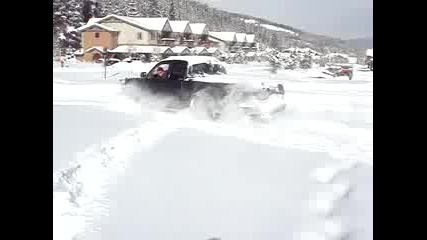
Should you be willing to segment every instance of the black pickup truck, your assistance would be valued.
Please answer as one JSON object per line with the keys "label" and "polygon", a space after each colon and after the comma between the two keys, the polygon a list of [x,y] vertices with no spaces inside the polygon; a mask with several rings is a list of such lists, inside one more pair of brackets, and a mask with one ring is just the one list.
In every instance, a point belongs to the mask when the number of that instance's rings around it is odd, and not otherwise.
{"label": "black pickup truck", "polygon": [[236,106],[235,110],[241,111],[252,116],[259,116],[263,118],[269,118],[274,113],[281,110],[285,107],[284,98],[285,91],[282,83],[275,83],[268,85],[260,81],[252,81],[249,87],[247,83],[237,79],[233,79],[228,75],[223,63],[213,57],[197,56],[173,56],[165,59],[157,63],[148,73],[142,72],[139,78],[127,78],[122,80],[125,87],[130,85],[135,86],[142,91],[146,91],[153,95],[174,97],[173,107],[178,109],[189,108],[194,113],[206,116],[212,119],[220,119],[223,112],[226,107],[232,105]]}

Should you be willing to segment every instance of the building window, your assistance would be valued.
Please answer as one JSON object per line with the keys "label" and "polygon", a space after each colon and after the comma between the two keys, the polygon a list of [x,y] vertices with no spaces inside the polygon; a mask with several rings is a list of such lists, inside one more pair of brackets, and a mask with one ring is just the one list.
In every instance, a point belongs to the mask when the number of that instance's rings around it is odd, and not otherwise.
{"label": "building window", "polygon": [[140,33],[137,33],[137,38],[138,40],[142,40],[142,33],[138,32]]}
{"label": "building window", "polygon": [[100,33],[98,32],[95,33],[95,38],[99,38],[100,37]]}
{"label": "building window", "polygon": [[151,35],[151,40],[155,40],[155,33],[153,32],[149,35]]}

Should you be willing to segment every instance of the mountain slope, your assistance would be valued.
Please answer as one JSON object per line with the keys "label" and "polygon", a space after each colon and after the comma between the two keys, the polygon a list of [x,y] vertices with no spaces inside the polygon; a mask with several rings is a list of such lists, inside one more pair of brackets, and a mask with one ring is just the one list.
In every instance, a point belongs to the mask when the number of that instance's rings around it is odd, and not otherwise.
{"label": "mountain slope", "polygon": [[372,37],[370,38],[362,38],[350,39],[346,41],[348,46],[351,48],[360,49],[364,49],[373,48],[373,39]]}
{"label": "mountain slope", "polygon": [[[200,22],[206,23],[211,31],[230,31],[252,33],[256,35],[257,42],[263,43],[266,46],[289,48],[287,47],[308,47],[321,52],[338,51],[345,52],[349,52],[350,50],[346,42],[339,39],[308,33],[292,27],[282,24],[275,23],[264,19],[241,14],[233,13],[211,7],[206,4],[191,0],[100,0],[96,1],[92,0],[54,0],[54,39],[54,45],[63,48],[69,47],[74,48],[78,48],[80,43],[79,34],[73,30],[77,27],[83,25],[86,19],[91,16],[101,17],[110,14],[115,14],[129,16],[158,17],[168,17],[173,20],[188,20],[195,23]],[[69,26],[72,26],[71,31]]]}

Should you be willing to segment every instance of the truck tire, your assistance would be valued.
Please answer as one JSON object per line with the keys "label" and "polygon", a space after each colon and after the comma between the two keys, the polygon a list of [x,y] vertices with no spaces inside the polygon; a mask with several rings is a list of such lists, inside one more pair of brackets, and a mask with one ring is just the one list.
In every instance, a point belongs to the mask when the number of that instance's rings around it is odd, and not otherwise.
{"label": "truck tire", "polygon": [[190,101],[189,109],[191,114],[198,119],[203,120],[217,120],[220,116],[220,108],[216,98],[215,98],[213,93],[211,89],[206,88],[204,89],[199,91],[193,94]]}
{"label": "truck tire", "polygon": [[138,101],[142,98],[144,91],[142,84],[143,85],[140,81],[133,79],[132,79],[128,81],[123,85],[123,91],[125,95],[136,101]]}

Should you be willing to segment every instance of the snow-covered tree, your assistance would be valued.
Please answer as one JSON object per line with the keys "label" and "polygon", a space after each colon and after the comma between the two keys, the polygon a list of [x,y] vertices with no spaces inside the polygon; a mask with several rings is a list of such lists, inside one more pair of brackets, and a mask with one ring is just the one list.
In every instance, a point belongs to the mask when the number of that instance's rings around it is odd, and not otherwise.
{"label": "snow-covered tree", "polygon": [[170,6],[169,12],[168,15],[169,20],[177,20],[177,18],[174,5],[174,1],[171,1]]}
{"label": "snow-covered tree", "polygon": [[132,17],[140,17],[141,15],[141,14],[138,10],[136,1],[134,0],[129,0],[129,1],[126,5],[126,10],[127,14],[125,15]]}
{"label": "snow-covered tree", "polygon": [[[317,51],[324,53],[327,51],[336,52],[344,52],[348,50],[343,47],[343,42],[335,39],[299,31],[288,26],[249,16],[228,12],[214,8],[202,2],[191,0],[82,0],[53,0],[53,26],[55,34],[59,37],[63,34],[65,38],[61,40],[61,44],[70,45],[80,44],[79,33],[68,33],[66,29],[70,26],[76,28],[87,22],[90,17],[101,17],[110,14],[129,16],[158,17],[168,17],[179,20],[188,20],[191,22],[201,22],[206,23],[209,30],[214,31],[230,31],[251,33],[255,34],[257,42],[264,43],[271,47],[276,45],[276,41],[278,46],[288,46],[305,47],[311,44],[310,47]],[[262,26],[259,24],[267,24],[296,31],[299,35],[294,35],[284,32],[273,31]],[[249,19],[256,20],[258,23],[245,23],[243,19]]]}
{"label": "snow-covered tree", "polygon": [[270,41],[270,46],[273,48],[277,49],[279,46],[279,42],[278,37],[276,33],[272,33],[274,34],[271,34]]}
{"label": "snow-covered tree", "polygon": [[85,23],[88,22],[89,19],[93,17],[92,2],[91,0],[84,0],[82,10],[83,20]]}
{"label": "snow-covered tree", "polygon": [[159,7],[158,0],[147,0],[148,4],[148,17],[161,17],[162,15],[162,14]]}
{"label": "snow-covered tree", "polygon": [[80,34],[75,30],[84,24],[83,10],[84,2],[81,0],[53,0],[53,36],[56,38],[53,42],[55,48],[63,49],[68,48],[72,48],[76,49],[80,48]]}

